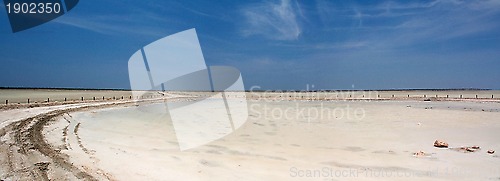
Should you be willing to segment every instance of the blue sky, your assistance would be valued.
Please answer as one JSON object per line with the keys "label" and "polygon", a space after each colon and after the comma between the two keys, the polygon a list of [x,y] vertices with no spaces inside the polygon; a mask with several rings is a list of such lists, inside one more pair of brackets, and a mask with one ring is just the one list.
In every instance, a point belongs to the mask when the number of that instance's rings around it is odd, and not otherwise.
{"label": "blue sky", "polygon": [[273,1],[137,1],[123,0],[119,1],[83,0],[69,13],[50,22],[22,32],[12,34],[4,7],[0,7],[0,87],[71,87],[94,88],[130,88],[127,69],[127,63],[131,55],[142,47],[163,37],[192,28],[196,28],[207,65],[225,65],[237,67],[242,73],[246,88],[259,85],[262,89],[288,89],[305,90],[307,85],[314,85],[316,89],[379,89],[402,88],[483,88],[500,89],[500,0],[477,1],[442,0],[426,1],[295,1],[291,0]]}

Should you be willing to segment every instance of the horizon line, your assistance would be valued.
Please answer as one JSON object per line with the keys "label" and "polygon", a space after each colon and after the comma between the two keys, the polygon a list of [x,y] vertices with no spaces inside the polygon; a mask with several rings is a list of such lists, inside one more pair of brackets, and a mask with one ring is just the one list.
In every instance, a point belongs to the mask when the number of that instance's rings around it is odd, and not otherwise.
{"label": "horizon line", "polygon": [[[243,90],[246,92],[263,92],[267,91],[276,92],[288,91],[295,92],[316,92],[323,91],[327,92],[342,91],[474,91],[472,90],[479,91],[492,91],[500,89],[478,88],[390,88],[388,89],[319,89],[305,90],[283,89],[257,90]],[[162,91],[160,90],[135,90],[124,88],[94,88],[72,87],[1,87],[0,85],[0,90],[11,89],[23,89],[46,90],[97,90],[120,91]],[[215,92],[210,90],[205,91],[197,90],[181,90],[188,92]],[[181,91],[179,90],[164,90],[167,91]],[[220,92],[222,91],[215,91]],[[227,91],[230,92],[232,91]]]}

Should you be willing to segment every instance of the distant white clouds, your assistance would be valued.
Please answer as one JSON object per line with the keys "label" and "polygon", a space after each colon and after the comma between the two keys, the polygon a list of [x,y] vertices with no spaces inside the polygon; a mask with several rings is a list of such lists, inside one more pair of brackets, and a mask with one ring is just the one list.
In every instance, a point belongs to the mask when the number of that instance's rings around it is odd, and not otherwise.
{"label": "distant white clouds", "polygon": [[[346,43],[360,40],[366,44],[368,49],[377,50],[383,50],[397,48],[403,46],[409,46],[447,41],[452,40],[483,36],[500,30],[500,23],[497,21],[500,16],[500,0],[495,0],[483,1],[479,0],[475,1],[445,0],[435,0],[427,2],[404,2],[387,1],[374,5],[370,5],[356,4],[344,6],[340,6],[327,2],[318,1],[316,8],[320,17],[324,31],[345,34],[342,40]],[[342,44],[342,42],[336,42],[336,44]]]}
{"label": "distant white clouds", "polygon": [[333,50],[331,49],[343,50],[350,49],[365,48],[369,45],[367,41],[341,41],[341,42],[321,43],[312,43],[306,44],[302,43],[300,44],[280,43],[275,44],[275,45],[280,47],[297,48],[303,49],[326,50]]}
{"label": "distant white clouds", "polygon": [[499,28],[498,22],[494,17],[500,15],[500,4],[494,5],[487,1],[477,1],[466,3],[461,1],[445,0],[441,0],[430,6],[417,16],[411,16],[403,19],[403,23],[397,26],[399,29],[395,30],[394,34],[404,35],[409,42],[418,41],[423,41],[436,40],[438,41],[477,35],[480,35],[486,32],[495,31]]}
{"label": "distant white clouds", "polygon": [[[115,35],[124,33],[127,34],[145,35],[154,36],[161,36],[164,34],[162,29],[158,27],[150,26],[146,25],[142,26],[137,26],[142,24],[143,20],[125,15],[91,15],[81,16],[75,15],[73,16],[65,16],[54,20],[55,23],[58,23],[83,29],[97,33],[101,34],[110,35]],[[152,19],[156,17],[152,17],[150,20],[161,21],[165,21],[161,19]],[[132,28],[130,27],[134,25],[138,27]]]}
{"label": "distant white clouds", "polygon": [[[442,1],[443,0],[434,0],[436,1],[424,2],[417,2],[401,3],[393,1],[388,1],[384,2],[374,8],[385,9],[385,10],[392,9],[398,9],[405,10],[412,9],[425,8],[429,8],[434,6]],[[455,0],[444,0],[452,2],[450,1],[456,2]]]}
{"label": "distant white clouds", "polygon": [[297,40],[301,32],[301,27],[297,19],[297,14],[303,16],[302,12],[300,11],[299,7],[293,6],[296,2],[293,3],[289,0],[282,0],[279,2],[274,3],[270,2],[266,2],[258,4],[253,4],[249,6],[242,9],[242,12],[245,18],[245,21],[242,28],[242,34],[245,36],[256,35],[260,35],[270,39],[281,40]]}
{"label": "distant white clouds", "polygon": [[98,16],[82,18],[78,17],[70,16],[72,17],[65,17],[54,20],[54,22],[79,28],[84,29],[98,33],[105,34],[112,34],[121,31],[123,31],[124,27],[116,25],[116,23],[112,23],[111,19],[105,16]]}

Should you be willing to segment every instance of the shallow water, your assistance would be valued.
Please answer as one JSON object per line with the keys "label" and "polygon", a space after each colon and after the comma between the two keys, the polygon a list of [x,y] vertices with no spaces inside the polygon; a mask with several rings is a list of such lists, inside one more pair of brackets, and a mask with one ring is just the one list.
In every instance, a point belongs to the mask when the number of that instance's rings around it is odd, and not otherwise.
{"label": "shallow water", "polygon": [[48,97],[52,101],[64,101],[65,97],[68,101],[73,100],[81,100],[81,97],[84,97],[84,100],[92,100],[95,96],[97,100],[101,100],[103,96],[108,99],[114,97],[120,99],[123,95],[127,100],[131,95],[131,91],[120,91],[98,90],[62,90],[40,89],[0,89],[0,101],[5,104],[5,100],[9,100],[10,103],[27,103],[28,99],[30,99],[30,103],[47,101]]}

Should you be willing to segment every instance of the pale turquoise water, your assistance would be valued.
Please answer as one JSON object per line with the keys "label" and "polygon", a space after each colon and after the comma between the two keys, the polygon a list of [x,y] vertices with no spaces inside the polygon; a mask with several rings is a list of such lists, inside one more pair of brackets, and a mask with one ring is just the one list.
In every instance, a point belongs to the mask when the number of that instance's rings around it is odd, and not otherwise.
{"label": "pale turquoise water", "polygon": [[31,103],[36,102],[42,102],[47,101],[47,98],[50,98],[50,101],[64,101],[65,97],[68,100],[81,100],[81,96],[86,100],[92,100],[94,96],[97,99],[102,99],[103,95],[106,98],[112,98],[113,96],[116,98],[120,98],[120,100],[123,95],[125,99],[132,95],[130,91],[120,91],[98,90],[61,90],[39,89],[36,90],[32,89],[0,89],[0,103],[5,103],[5,100],[9,100],[10,103],[26,103],[29,98]]}

